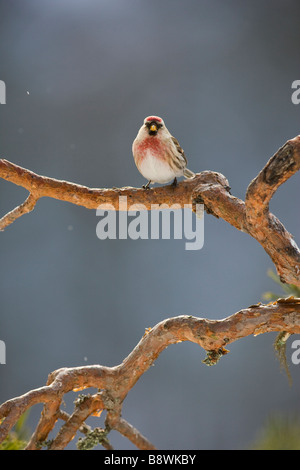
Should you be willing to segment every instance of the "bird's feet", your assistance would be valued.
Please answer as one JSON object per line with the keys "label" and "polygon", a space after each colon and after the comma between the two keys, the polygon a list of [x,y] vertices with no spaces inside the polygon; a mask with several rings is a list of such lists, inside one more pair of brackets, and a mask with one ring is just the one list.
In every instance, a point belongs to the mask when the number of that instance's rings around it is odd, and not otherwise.
{"label": "bird's feet", "polygon": [[176,187],[177,185],[177,178],[175,177],[171,185],[171,186]]}
{"label": "bird's feet", "polygon": [[142,188],[148,190],[146,189],[151,189],[149,187],[151,183],[151,180],[149,180],[147,184],[142,186]]}

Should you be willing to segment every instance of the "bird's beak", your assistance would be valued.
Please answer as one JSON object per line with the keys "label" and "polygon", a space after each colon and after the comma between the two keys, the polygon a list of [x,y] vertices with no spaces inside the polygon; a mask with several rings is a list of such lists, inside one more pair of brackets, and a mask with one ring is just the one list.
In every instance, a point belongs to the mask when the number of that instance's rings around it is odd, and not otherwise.
{"label": "bird's beak", "polygon": [[154,124],[151,124],[150,129],[151,132],[157,132],[158,129],[156,124],[152,123]]}

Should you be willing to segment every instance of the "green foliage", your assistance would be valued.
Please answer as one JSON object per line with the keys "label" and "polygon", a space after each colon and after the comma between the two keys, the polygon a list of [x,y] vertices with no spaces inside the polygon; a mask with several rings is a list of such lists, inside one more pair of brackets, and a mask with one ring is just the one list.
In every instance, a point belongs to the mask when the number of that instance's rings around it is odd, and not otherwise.
{"label": "green foliage", "polygon": [[[274,415],[269,418],[260,433],[252,449],[257,450],[300,450],[300,419],[297,417],[293,417],[281,415]],[[282,283],[278,275],[271,270],[267,271],[269,276],[281,289],[283,293],[265,292],[263,295],[264,300],[271,301],[276,301],[279,297],[283,298],[292,296],[296,297],[300,297],[300,288],[294,285]],[[278,334],[274,344],[274,348],[278,356],[281,365],[285,370],[291,384],[291,377],[288,368],[285,351],[286,349],[286,341],[292,334],[283,331]]]}
{"label": "green foliage", "polygon": [[263,298],[264,300],[273,301],[277,300],[280,297],[287,297],[291,296],[300,297],[300,288],[294,285],[290,284],[286,284],[281,282],[279,276],[271,270],[268,270],[268,276],[278,285],[279,285],[285,295],[276,294],[276,293],[268,291],[263,294]]}
{"label": "green foliage", "polygon": [[87,433],[85,437],[83,438],[79,438],[77,444],[78,451],[79,450],[92,450],[95,446],[99,444],[102,445],[109,444],[107,437],[109,430],[100,428],[95,428],[95,429]]}
{"label": "green foliage", "polygon": [[300,422],[299,418],[284,416],[273,416],[268,419],[253,447],[254,450],[300,450]]}
{"label": "green foliage", "polygon": [[0,445],[0,450],[23,450],[27,444],[28,438],[29,433],[26,425],[26,421],[28,416],[28,412],[25,412],[19,419],[15,425],[13,429],[7,436],[4,441]]}
{"label": "green foliage", "polygon": [[[279,276],[271,270],[268,270],[268,274],[271,279],[278,285],[279,285],[283,293],[282,295],[271,292],[266,292],[262,295],[264,299],[270,301],[275,301],[282,296],[284,298],[292,296],[295,297],[300,297],[300,288],[294,285],[281,282]],[[287,362],[286,355],[286,343],[291,334],[283,331],[278,334],[274,343],[274,349],[276,353],[279,360],[281,366],[285,371],[287,375],[290,385],[292,384],[292,380]]]}

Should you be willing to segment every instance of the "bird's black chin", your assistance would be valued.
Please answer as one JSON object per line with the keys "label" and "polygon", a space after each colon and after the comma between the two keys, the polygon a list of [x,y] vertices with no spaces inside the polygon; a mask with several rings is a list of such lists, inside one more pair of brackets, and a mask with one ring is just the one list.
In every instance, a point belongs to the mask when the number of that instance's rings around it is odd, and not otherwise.
{"label": "bird's black chin", "polygon": [[150,130],[149,131],[149,135],[152,136],[156,136],[157,134],[157,129],[156,131]]}

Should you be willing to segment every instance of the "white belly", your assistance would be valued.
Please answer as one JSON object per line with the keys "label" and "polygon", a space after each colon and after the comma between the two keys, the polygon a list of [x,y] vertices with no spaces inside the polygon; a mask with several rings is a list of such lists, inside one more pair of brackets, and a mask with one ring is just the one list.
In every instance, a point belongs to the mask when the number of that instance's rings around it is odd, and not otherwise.
{"label": "white belly", "polygon": [[175,177],[179,177],[183,175],[183,170],[178,169],[174,170],[168,165],[166,161],[155,156],[149,150],[139,165],[139,169],[141,173],[146,179],[156,183],[163,184],[172,181]]}

